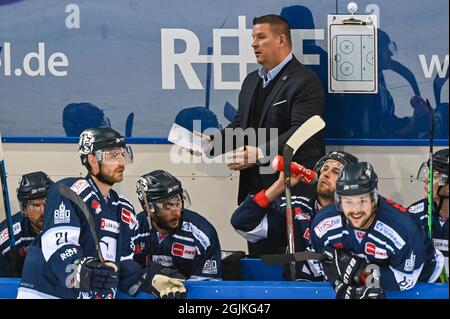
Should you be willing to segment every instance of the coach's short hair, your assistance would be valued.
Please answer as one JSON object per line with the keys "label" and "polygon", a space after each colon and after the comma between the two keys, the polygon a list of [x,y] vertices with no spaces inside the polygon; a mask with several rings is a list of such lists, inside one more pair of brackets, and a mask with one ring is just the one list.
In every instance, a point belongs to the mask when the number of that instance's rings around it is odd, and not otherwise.
{"label": "coach's short hair", "polygon": [[253,25],[266,23],[270,25],[271,27],[272,32],[276,33],[277,34],[284,34],[286,37],[287,41],[290,46],[292,46],[290,27],[286,19],[279,15],[273,14],[270,14],[258,17],[254,17],[253,21]]}

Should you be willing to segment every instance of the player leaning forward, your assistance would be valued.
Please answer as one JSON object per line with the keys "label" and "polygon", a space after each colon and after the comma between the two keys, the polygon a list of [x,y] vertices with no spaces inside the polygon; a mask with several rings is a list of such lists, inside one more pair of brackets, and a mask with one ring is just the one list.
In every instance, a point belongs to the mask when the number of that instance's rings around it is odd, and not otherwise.
{"label": "player leaning forward", "polygon": [[407,290],[413,287],[417,281],[428,282],[435,282],[443,268],[443,258],[442,253],[435,249],[427,235],[406,212],[405,208],[379,195],[377,189],[378,178],[371,165],[365,162],[347,164],[339,175],[336,188],[336,205],[331,205],[321,211],[314,220],[312,227],[311,238],[312,244],[315,250],[326,255],[328,260],[322,262],[325,274],[335,289],[337,298],[379,298],[383,296],[383,289]]}
{"label": "player leaning forward", "polygon": [[[111,128],[86,129],[80,136],[79,151],[82,163],[89,170],[86,178],[65,178],[49,189],[44,216],[44,224],[41,234],[29,248],[18,293],[18,298],[93,298],[97,299],[114,298],[118,289],[135,294],[139,289],[152,288],[161,295],[165,294],[167,288],[174,288],[173,292],[181,290],[185,291],[181,282],[159,275],[155,275],[155,271],[161,269],[155,264],[143,269],[134,259],[134,244],[131,239],[137,236],[138,227],[133,206],[127,199],[115,192],[112,188],[113,184],[122,181],[126,162],[132,162],[131,148],[126,146],[124,137]],[[59,193],[58,184],[63,184],[75,191],[83,200],[89,209],[100,244],[100,248],[104,261],[100,260],[88,221],[81,209]]]}

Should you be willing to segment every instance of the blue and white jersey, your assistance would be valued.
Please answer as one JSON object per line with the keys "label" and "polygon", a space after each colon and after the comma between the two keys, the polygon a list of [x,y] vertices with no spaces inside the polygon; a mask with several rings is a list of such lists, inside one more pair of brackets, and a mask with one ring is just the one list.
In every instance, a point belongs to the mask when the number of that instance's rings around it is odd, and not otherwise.
{"label": "blue and white jersey", "polygon": [[221,280],[222,276],[221,261],[221,248],[217,233],[213,225],[196,212],[184,209],[181,214],[180,225],[176,231],[172,233],[160,233],[153,227],[145,212],[141,212],[137,215],[140,229],[138,236],[134,241],[136,246],[135,252],[136,254],[135,260],[148,265],[151,261],[159,263],[166,267],[170,267],[175,269],[189,280]]}
{"label": "blue and white jersey", "polygon": [[[12,216],[13,231],[15,242],[15,246],[17,246],[20,254],[21,255],[25,256],[27,248],[31,243],[35,239],[36,235],[32,229],[29,219],[24,216],[21,212],[19,212]],[[11,265],[10,251],[11,251],[9,236],[9,232],[6,220],[0,223],[0,277],[8,277],[13,276]]]}
{"label": "blue and white jersey", "polygon": [[406,290],[414,287],[417,281],[428,282],[434,282],[438,277],[443,266],[443,256],[439,251],[435,250],[430,240],[424,232],[406,212],[405,208],[379,195],[379,201],[374,221],[366,231],[360,231],[352,228],[342,213],[338,211],[336,205],[331,205],[323,209],[313,222],[311,234],[312,245],[317,252],[323,252],[325,246],[339,249],[343,249],[365,259],[368,263],[379,265],[381,277],[381,286],[385,289]]}
{"label": "blue and white jersey", "polygon": [[[448,220],[441,217],[437,211],[437,205],[435,202],[433,206],[432,217],[432,238],[434,246],[437,249],[444,255],[445,261],[445,271],[448,278],[449,275],[448,247],[449,237],[449,224]],[[428,218],[429,220],[428,211],[428,200],[425,198],[409,206],[408,211],[423,229],[428,234]]]}
{"label": "blue and white jersey", "polygon": [[[67,178],[60,181],[49,189],[44,215],[43,229],[39,237],[33,242],[28,251],[18,292],[18,298],[93,298],[97,299],[114,298],[116,291],[103,295],[91,291],[85,292],[74,287],[74,260],[85,257],[98,257],[91,231],[84,215],[72,202],[61,195],[58,190],[57,184],[61,183],[71,188],[83,199],[90,211],[95,224],[102,254],[105,259],[117,263],[120,268],[120,278],[119,289],[128,291],[129,286],[138,281],[144,270],[140,265],[133,261],[135,247],[132,239],[137,233],[139,227],[133,207],[127,199],[110,189],[108,199],[104,198],[90,175],[85,178]],[[123,273],[133,273],[133,278],[122,278]]]}
{"label": "blue and white jersey", "polygon": [[[233,214],[230,222],[236,231],[249,242],[254,243],[263,240],[267,240],[276,241],[287,246],[286,221],[286,202],[285,197],[279,198],[271,203],[266,207],[261,207],[250,194]],[[313,219],[316,214],[316,200],[298,196],[292,196],[293,220],[295,247],[296,252],[311,250],[310,243],[310,226]],[[296,262],[296,275],[298,279],[314,281],[323,280],[322,273],[316,261]]]}

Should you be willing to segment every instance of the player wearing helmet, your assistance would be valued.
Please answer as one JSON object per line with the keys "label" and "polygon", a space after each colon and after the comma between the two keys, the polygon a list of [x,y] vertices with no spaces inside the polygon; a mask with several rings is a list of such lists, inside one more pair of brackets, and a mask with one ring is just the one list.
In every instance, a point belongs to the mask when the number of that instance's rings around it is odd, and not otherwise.
{"label": "player wearing helmet", "polygon": [[434,282],[438,277],[443,265],[443,257],[441,253],[433,248],[429,239],[422,230],[406,212],[406,208],[378,194],[378,178],[372,166],[366,162],[351,163],[344,167],[338,178],[336,188],[336,203],[325,208],[313,221],[311,239],[315,251],[322,253],[328,258],[322,262],[325,274],[335,289],[337,298],[357,298],[361,299],[370,298],[380,298],[384,296],[384,289],[406,290],[412,288],[417,281]]}
{"label": "player wearing helmet", "polygon": [[187,209],[190,205],[190,197],[178,179],[166,171],[157,170],[141,176],[137,182],[136,189],[138,197],[144,211],[138,214],[138,219],[141,229],[139,234],[145,234],[141,239],[141,256],[147,260],[140,261],[148,263],[149,261],[158,262],[177,271],[190,280],[221,280],[222,273],[221,266],[221,251],[218,236],[214,226],[199,214]]}
{"label": "player wearing helmet", "polygon": [[[107,299],[114,298],[118,289],[134,295],[144,286],[153,286],[152,281],[161,268],[155,264],[144,268],[134,261],[134,245],[133,238],[137,237],[138,225],[133,206],[127,199],[113,190],[112,185],[122,181],[126,163],[131,162],[133,158],[131,148],[126,146],[124,137],[111,128],[94,128],[85,130],[79,137],[79,152],[82,164],[88,169],[86,178],[67,178],[60,181],[49,189],[42,232],[29,248],[18,293],[18,298],[74,298]],[[59,183],[69,187],[83,200],[89,210],[90,217],[79,207],[60,193]],[[170,295],[172,285],[168,276],[160,275],[162,284],[154,286],[160,296]],[[94,231],[99,241],[99,248],[94,239]],[[146,282],[141,282],[144,277]]]}
{"label": "player wearing helmet", "polygon": [[9,231],[5,221],[0,224],[0,277],[20,277],[21,275],[27,248],[42,229],[44,209],[48,190],[53,183],[46,173],[39,171],[22,175],[17,190],[17,196],[20,206],[20,212],[12,216],[12,223],[14,231],[14,237],[16,245],[12,248],[9,242]]}
{"label": "player wearing helmet", "polygon": [[[285,215],[286,211],[286,203],[285,198],[280,196],[285,192],[284,174],[280,173],[279,179],[269,188],[261,191],[254,196],[250,195],[245,200],[236,210],[231,218],[231,224],[238,233],[250,242],[255,243],[263,241],[269,241],[272,247],[280,246],[285,247],[287,243]],[[357,158],[348,153],[341,151],[332,151],[320,159],[314,167],[317,181],[316,190],[316,197],[311,199],[299,196],[292,196],[295,249],[300,252],[309,249],[310,227],[312,220],[319,210],[333,203],[337,177],[344,166],[351,162],[357,162]],[[322,280],[322,275],[313,262],[297,262],[296,267],[297,279],[308,280]],[[291,183],[295,185],[300,182],[302,176],[292,176]],[[275,253],[279,249],[274,249],[271,253]]]}
{"label": "player wearing helmet", "polygon": [[[432,239],[435,248],[441,251],[445,258],[445,276],[440,278],[444,281],[448,281],[449,272],[448,255],[449,225],[448,221],[449,215],[449,148],[436,151],[432,158],[433,176],[433,199],[432,222]],[[425,198],[411,205],[408,209],[408,211],[424,229],[428,234],[428,208],[429,166],[429,162],[421,164],[417,177],[418,180],[424,182],[424,188]]]}

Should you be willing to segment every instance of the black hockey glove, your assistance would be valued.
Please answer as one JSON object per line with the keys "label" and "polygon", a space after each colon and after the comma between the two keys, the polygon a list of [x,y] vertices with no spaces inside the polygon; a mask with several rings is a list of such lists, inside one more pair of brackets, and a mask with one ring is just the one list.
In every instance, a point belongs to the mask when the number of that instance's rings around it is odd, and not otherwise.
{"label": "black hockey glove", "polygon": [[322,261],[323,268],[326,275],[329,281],[333,283],[337,280],[341,281],[345,284],[355,285],[359,285],[361,282],[360,278],[365,269],[367,265],[364,259],[350,254],[345,252],[341,249],[334,249],[326,246],[323,253],[327,260]]}
{"label": "black hockey glove", "polygon": [[119,266],[113,262],[107,261],[102,263],[99,259],[92,257],[86,257],[75,260],[74,264],[77,266],[76,271],[76,287],[83,291],[92,291],[104,294],[110,293],[112,288],[117,289],[119,281]]}
{"label": "black hockey glove", "polygon": [[148,272],[145,274],[148,278],[146,286],[151,288],[150,290],[153,294],[159,298],[166,299],[182,299],[186,298],[186,289],[183,282],[186,278],[175,269],[161,266],[161,264],[154,262],[151,266]]}
{"label": "black hockey glove", "polygon": [[354,286],[346,284],[339,280],[335,280],[335,285],[336,299],[384,299],[385,297],[383,289],[381,288],[368,287],[364,285]]}

